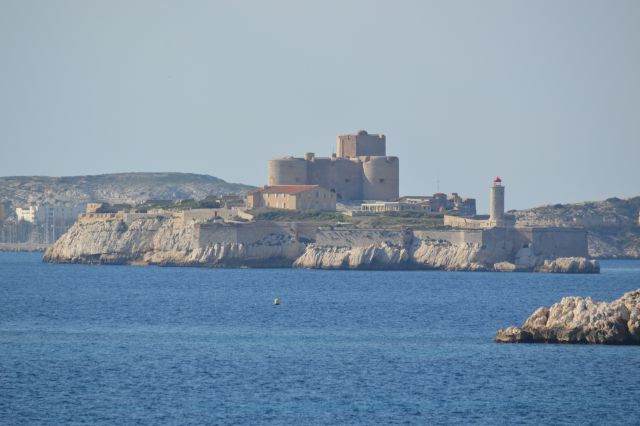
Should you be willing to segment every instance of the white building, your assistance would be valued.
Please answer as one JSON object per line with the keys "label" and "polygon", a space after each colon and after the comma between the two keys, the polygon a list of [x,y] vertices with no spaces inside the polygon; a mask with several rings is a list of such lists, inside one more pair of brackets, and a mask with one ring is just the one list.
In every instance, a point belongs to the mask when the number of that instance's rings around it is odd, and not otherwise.
{"label": "white building", "polygon": [[367,212],[380,212],[403,211],[412,211],[429,212],[430,210],[429,206],[423,204],[403,202],[373,202],[371,203],[365,203],[361,204],[361,210]]}
{"label": "white building", "polygon": [[66,224],[75,222],[79,214],[83,213],[86,207],[86,204],[74,205],[66,205],[62,204],[50,205],[32,205],[28,207],[22,208],[19,207],[15,209],[17,219],[35,224],[48,224],[52,225],[57,224]]}
{"label": "white building", "polygon": [[25,222],[35,223],[36,219],[37,208],[34,206],[30,206],[26,208],[21,208],[19,207],[15,209],[16,214],[19,221],[27,221]]}

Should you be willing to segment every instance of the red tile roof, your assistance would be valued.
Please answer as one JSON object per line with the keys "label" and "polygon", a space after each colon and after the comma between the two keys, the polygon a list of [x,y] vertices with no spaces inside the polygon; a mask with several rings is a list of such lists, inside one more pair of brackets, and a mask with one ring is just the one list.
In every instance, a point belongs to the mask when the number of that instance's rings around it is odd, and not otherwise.
{"label": "red tile roof", "polygon": [[277,185],[273,186],[268,186],[264,188],[256,190],[256,192],[267,193],[279,193],[294,194],[320,188],[320,185]]}

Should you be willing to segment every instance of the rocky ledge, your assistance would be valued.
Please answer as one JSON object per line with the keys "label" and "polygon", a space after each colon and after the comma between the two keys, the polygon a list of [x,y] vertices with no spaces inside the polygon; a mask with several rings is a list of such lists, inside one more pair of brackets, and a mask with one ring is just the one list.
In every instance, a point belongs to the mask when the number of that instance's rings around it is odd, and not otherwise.
{"label": "rocky ledge", "polygon": [[496,342],[503,343],[568,343],[613,344],[636,345],[640,344],[640,289],[626,293],[620,298],[609,303],[605,302],[593,302],[591,298],[571,297],[566,297],[549,308],[543,307],[539,308],[527,319],[522,327],[509,327],[498,331],[495,338]]}
{"label": "rocky ledge", "polygon": [[563,257],[550,260],[544,259],[542,264],[536,266],[515,264],[507,261],[498,262],[493,265],[493,271],[500,272],[536,272],[559,273],[574,273],[589,274],[594,273],[596,274],[600,272],[600,265],[598,260],[581,257]]}
{"label": "rocky ledge", "polygon": [[600,273],[600,266],[598,260],[592,259],[587,259],[583,257],[568,257],[566,258],[560,258],[553,260],[545,260],[543,264],[535,268],[535,272],[564,273]]}

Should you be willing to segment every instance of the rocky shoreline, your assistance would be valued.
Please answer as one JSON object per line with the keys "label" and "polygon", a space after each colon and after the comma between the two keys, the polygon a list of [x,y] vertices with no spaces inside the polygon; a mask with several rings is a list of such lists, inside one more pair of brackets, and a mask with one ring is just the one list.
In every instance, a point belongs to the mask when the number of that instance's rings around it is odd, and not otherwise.
{"label": "rocky shoreline", "polygon": [[267,223],[229,224],[218,221],[192,221],[176,216],[119,214],[102,217],[83,217],[51,247],[46,250],[43,261],[55,263],[119,264],[174,266],[282,268],[404,270],[491,271],[513,271],[579,273],[599,273],[598,261],[581,258],[547,259],[533,253],[530,247],[514,252],[494,245],[489,247],[481,241],[471,242],[453,242],[437,238],[427,232],[404,230],[322,229],[313,224],[265,222]]}
{"label": "rocky shoreline", "polygon": [[591,298],[573,297],[566,297],[549,308],[543,307],[536,310],[525,322],[521,328],[514,326],[499,330],[496,334],[495,341],[501,343],[566,343],[589,344],[640,345],[640,289],[630,292],[626,293],[620,298],[611,302],[594,302]]}

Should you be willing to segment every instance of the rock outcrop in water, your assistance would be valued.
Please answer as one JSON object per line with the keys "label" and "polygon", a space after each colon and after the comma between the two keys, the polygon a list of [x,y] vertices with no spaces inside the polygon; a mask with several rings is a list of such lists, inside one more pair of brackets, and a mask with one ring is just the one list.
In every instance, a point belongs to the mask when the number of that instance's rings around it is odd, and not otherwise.
{"label": "rock outcrop in water", "polygon": [[594,259],[588,259],[581,257],[569,257],[567,258],[558,258],[554,260],[545,260],[541,266],[536,267],[536,272],[563,273],[600,273],[600,266],[598,261]]}
{"label": "rock outcrop in water", "polygon": [[509,327],[498,331],[495,338],[498,343],[530,343],[534,342],[557,343],[623,344],[630,345],[640,344],[640,289],[625,294],[620,298],[610,303],[604,302],[593,302],[591,298],[571,297],[566,297],[549,308],[543,307],[539,308],[527,319],[522,327]]}

